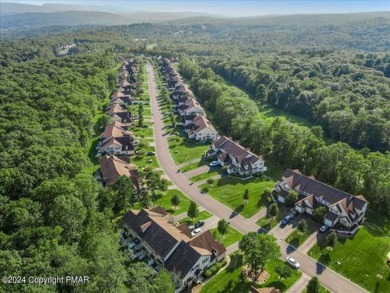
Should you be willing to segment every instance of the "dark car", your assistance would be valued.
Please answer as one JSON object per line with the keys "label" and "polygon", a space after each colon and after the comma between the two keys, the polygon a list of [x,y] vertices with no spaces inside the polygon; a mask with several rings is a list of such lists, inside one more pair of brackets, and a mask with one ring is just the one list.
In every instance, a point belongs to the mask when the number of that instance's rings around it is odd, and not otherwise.
{"label": "dark car", "polygon": [[291,220],[291,215],[286,216],[281,222],[281,225],[282,227],[287,225]]}
{"label": "dark car", "polygon": [[195,223],[195,228],[197,228],[201,227],[205,224],[204,221],[197,221],[199,222]]}
{"label": "dark car", "polygon": [[152,156],[156,155],[155,154],[155,152],[151,151],[150,150],[147,154],[147,155]]}

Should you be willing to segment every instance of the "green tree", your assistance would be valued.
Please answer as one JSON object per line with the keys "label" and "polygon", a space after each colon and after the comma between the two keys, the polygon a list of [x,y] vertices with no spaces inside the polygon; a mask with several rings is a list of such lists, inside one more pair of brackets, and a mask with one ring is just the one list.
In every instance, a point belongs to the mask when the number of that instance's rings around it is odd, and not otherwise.
{"label": "green tree", "polygon": [[336,245],[337,241],[337,233],[334,231],[333,231],[329,233],[326,238],[326,242],[328,246],[333,247]]}
{"label": "green tree", "polygon": [[245,258],[245,262],[250,266],[251,270],[254,274],[254,281],[264,268],[265,264],[269,261],[278,259],[281,255],[280,250],[275,238],[273,236],[266,234],[259,234],[256,232],[249,232],[248,234],[244,235],[242,239],[239,243],[239,247],[243,252]]}
{"label": "green tree", "polygon": [[268,211],[271,216],[275,216],[278,215],[279,211],[279,209],[277,203],[273,202],[275,203],[273,203],[269,206]]}
{"label": "green tree", "polygon": [[120,176],[116,182],[109,188],[114,191],[114,207],[113,209],[115,213],[116,213],[125,209],[129,206],[134,203],[135,199],[135,194],[133,184],[131,178],[127,176]]}
{"label": "green tree", "polygon": [[313,210],[313,215],[312,215],[314,219],[318,222],[322,223],[327,212],[327,211],[326,207],[322,206],[319,206]]}
{"label": "green tree", "polygon": [[289,194],[286,199],[286,205],[291,206],[295,205],[294,204],[298,199],[298,195],[296,191],[295,190],[291,190]]}
{"label": "green tree", "polygon": [[243,196],[243,198],[244,202],[248,202],[249,198],[249,190],[247,189],[245,189]]}
{"label": "green tree", "polygon": [[171,204],[175,207],[177,207],[180,203],[180,197],[176,194],[174,194],[171,199]]}
{"label": "green tree", "polygon": [[192,220],[193,222],[193,219],[197,217],[199,213],[199,210],[197,204],[193,201],[191,201],[187,212],[188,218],[189,216]]}
{"label": "green tree", "polygon": [[226,220],[222,219],[219,221],[218,222],[218,226],[217,228],[219,233],[224,237],[224,236],[228,231],[229,227],[229,223]]}
{"label": "green tree", "polygon": [[319,293],[320,291],[320,283],[317,277],[315,276],[311,278],[306,288],[307,292],[308,293]]}
{"label": "green tree", "polygon": [[308,225],[306,220],[305,219],[301,219],[298,223],[298,227],[297,225],[298,230],[302,232],[303,233],[307,232],[308,230]]}
{"label": "green tree", "polygon": [[285,279],[290,277],[292,273],[292,271],[290,267],[285,264],[278,263],[275,267],[275,271],[279,276],[280,279]]}

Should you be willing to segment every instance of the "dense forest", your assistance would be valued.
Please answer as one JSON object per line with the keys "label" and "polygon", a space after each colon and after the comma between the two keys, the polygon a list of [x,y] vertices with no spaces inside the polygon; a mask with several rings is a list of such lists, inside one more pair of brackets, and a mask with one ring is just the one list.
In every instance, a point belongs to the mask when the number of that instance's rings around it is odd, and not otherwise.
{"label": "dense forest", "polygon": [[381,55],[374,59],[372,53],[362,54],[354,54],[349,51],[303,51],[298,53],[270,54],[265,53],[260,56],[251,58],[225,59],[215,59],[210,62],[212,68],[223,77],[244,89],[260,101],[265,102],[291,113],[305,118],[317,125],[321,125],[324,131],[332,140],[346,142],[357,149],[367,147],[372,150],[385,151],[390,149],[390,55]]}
{"label": "dense forest", "polygon": [[271,120],[264,119],[260,114],[256,102],[244,92],[234,87],[228,86],[221,77],[217,75],[209,68],[201,67],[187,58],[182,58],[180,65],[180,71],[184,77],[188,79],[195,94],[211,115],[213,121],[224,134],[231,136],[245,146],[249,147],[257,153],[280,164],[294,168],[298,168],[306,174],[313,174],[318,179],[338,187],[353,194],[364,194],[374,208],[389,216],[390,212],[390,153],[383,154],[378,152],[370,152],[367,148],[360,151],[352,149],[348,144],[341,142],[326,144],[323,138],[323,132],[321,127],[315,126],[310,129],[306,127],[301,127],[286,120],[278,118]]}
{"label": "dense forest", "polygon": [[88,157],[90,139],[94,134],[95,124],[94,117],[102,111],[102,102],[107,100],[117,83],[119,58],[104,48],[112,45],[103,39],[104,45],[93,53],[82,53],[62,58],[55,58],[49,48],[59,40],[55,37],[44,44],[43,39],[28,42],[14,41],[2,44],[2,65],[0,73],[0,240],[0,265],[3,276],[47,277],[60,276],[89,276],[89,282],[75,284],[65,283],[36,285],[23,281],[19,284],[0,284],[0,292],[8,292],[11,287],[13,292],[59,292],[71,291],[94,292],[101,291],[130,292],[172,292],[170,276],[164,271],[151,278],[152,270],[142,263],[129,263],[128,251],[120,248],[117,223],[111,220],[116,209],[123,209],[123,192],[131,193],[133,189],[124,189],[120,179],[111,189],[105,189],[94,179],[89,171],[92,163]]}

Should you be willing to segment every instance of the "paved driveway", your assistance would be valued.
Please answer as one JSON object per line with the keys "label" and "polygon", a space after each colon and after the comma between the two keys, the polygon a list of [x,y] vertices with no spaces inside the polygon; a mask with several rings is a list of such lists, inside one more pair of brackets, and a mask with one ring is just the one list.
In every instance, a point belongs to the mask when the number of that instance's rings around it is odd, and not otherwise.
{"label": "paved driveway", "polygon": [[[200,205],[213,214],[222,219],[228,219],[233,227],[244,234],[252,231],[263,232],[260,227],[253,222],[239,215],[235,216],[232,210],[206,194],[201,194],[197,186],[191,185],[187,177],[181,173],[177,173],[177,167],[172,158],[169,152],[168,144],[165,136],[163,136],[164,126],[161,119],[163,117],[159,111],[157,100],[156,85],[154,78],[153,67],[147,63],[148,80],[149,84],[149,91],[152,103],[152,111],[156,122],[153,124],[156,147],[157,158],[161,166],[168,178],[185,194]],[[367,292],[367,291],[330,269],[325,267],[305,254],[297,250],[294,251],[288,244],[279,239],[278,243],[284,256],[288,253],[294,256],[301,265],[301,271],[311,277],[317,275],[321,283],[333,292],[340,293],[350,293]]]}

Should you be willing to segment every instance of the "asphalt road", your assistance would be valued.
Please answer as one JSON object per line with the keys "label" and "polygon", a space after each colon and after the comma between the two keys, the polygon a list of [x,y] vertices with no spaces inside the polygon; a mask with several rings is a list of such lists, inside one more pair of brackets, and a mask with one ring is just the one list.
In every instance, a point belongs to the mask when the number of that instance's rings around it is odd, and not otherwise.
{"label": "asphalt road", "polygon": [[[253,222],[239,215],[234,215],[233,210],[227,207],[206,194],[202,194],[196,184],[190,185],[191,183],[185,175],[178,171],[178,167],[174,162],[170,154],[167,140],[165,134],[163,119],[158,107],[157,96],[157,86],[154,77],[153,67],[147,63],[148,80],[152,111],[154,119],[154,134],[156,145],[156,150],[157,158],[161,167],[169,179],[185,194],[214,215],[222,219],[227,219],[234,228],[245,234],[252,231],[265,232],[260,230],[261,228]],[[317,276],[322,284],[331,291],[337,293],[351,293],[368,292],[334,271],[322,265],[302,252],[291,247],[284,240],[278,240],[283,256],[290,255],[296,259],[301,265],[300,270],[310,277]]]}

